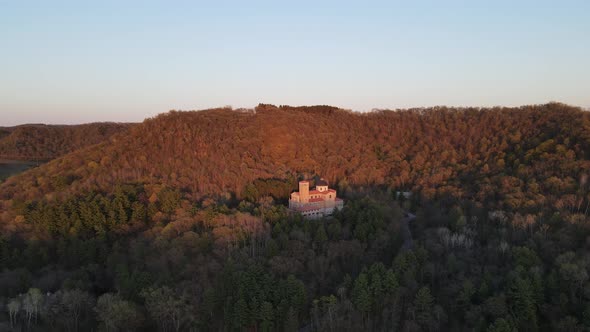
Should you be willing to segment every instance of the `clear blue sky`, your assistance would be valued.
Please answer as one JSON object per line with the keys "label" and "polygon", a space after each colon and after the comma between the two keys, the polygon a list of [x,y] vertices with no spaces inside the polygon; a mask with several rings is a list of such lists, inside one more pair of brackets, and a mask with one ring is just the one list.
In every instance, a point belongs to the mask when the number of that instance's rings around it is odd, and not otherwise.
{"label": "clear blue sky", "polygon": [[328,104],[361,111],[373,109],[441,105],[516,105],[558,101],[585,107],[590,106],[590,1],[320,1],[24,1],[0,0],[0,126],[34,122],[57,123],[77,123],[93,121],[136,121],[172,109],[199,109],[217,106],[252,107],[260,102],[291,105]]}

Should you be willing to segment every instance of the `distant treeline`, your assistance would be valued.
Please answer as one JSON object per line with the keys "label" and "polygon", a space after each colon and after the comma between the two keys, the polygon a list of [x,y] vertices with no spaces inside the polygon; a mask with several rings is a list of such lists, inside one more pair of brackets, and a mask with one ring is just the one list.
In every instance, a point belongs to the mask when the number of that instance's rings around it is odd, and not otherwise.
{"label": "distant treeline", "polygon": [[72,125],[39,125],[35,124],[10,127],[0,127],[0,158],[16,160],[47,161],[61,156],[76,150],[104,141],[113,135],[127,129],[131,124],[113,123],[90,123],[92,124]]}
{"label": "distant treeline", "polygon": [[5,199],[37,199],[46,194],[63,190],[52,185],[52,178],[70,179],[65,195],[97,190],[110,193],[116,185],[123,183],[163,184],[180,190],[195,199],[236,195],[239,199],[246,186],[258,179],[282,179],[319,174],[341,189],[351,186],[379,186],[420,192],[427,197],[444,197],[471,198],[492,204],[499,201],[511,208],[517,207],[540,208],[563,199],[563,194],[575,194],[575,185],[589,169],[590,141],[590,114],[579,109],[558,103],[514,108],[438,108],[395,111],[379,111],[361,114],[326,106],[310,107],[296,107],[261,105],[253,112],[241,112],[223,109],[194,112],[172,112],[152,118],[107,142],[56,160],[3,185],[0,194]]}

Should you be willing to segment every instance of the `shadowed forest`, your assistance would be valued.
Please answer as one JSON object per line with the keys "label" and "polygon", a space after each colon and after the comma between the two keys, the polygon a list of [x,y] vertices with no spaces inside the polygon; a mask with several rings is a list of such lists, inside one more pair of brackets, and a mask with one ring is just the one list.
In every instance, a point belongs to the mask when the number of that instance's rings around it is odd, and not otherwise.
{"label": "shadowed forest", "polygon": [[[0,330],[45,331],[484,331],[585,331],[590,329],[590,183],[590,114],[574,107],[553,103],[515,108],[436,108],[356,113],[327,106],[296,107],[261,104],[253,110],[214,109],[196,112],[170,112],[123,129],[110,124],[93,142],[73,133],[45,141],[43,132],[18,144],[6,144],[17,130],[0,134],[0,150],[52,161],[0,182]],[[309,221],[286,211],[286,201],[300,179],[325,178],[345,201],[345,209],[321,220]],[[417,215],[410,223],[411,245],[401,228],[408,213]]]}
{"label": "shadowed forest", "polygon": [[37,124],[23,125],[12,127],[0,127],[0,158],[3,159],[34,161],[45,161],[56,158],[90,145],[96,144],[105,140],[115,134],[123,131],[130,127],[132,124],[110,123],[90,123],[92,124],[74,125],[43,125]]}

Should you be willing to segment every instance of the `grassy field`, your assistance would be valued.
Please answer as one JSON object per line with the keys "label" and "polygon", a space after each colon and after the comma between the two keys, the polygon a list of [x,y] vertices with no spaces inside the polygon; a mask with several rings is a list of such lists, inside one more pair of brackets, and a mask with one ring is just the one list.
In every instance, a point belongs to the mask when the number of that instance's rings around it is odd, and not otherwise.
{"label": "grassy field", "polygon": [[7,178],[13,175],[15,175],[28,169],[40,165],[36,162],[27,161],[9,160],[0,159],[0,182],[4,181]]}

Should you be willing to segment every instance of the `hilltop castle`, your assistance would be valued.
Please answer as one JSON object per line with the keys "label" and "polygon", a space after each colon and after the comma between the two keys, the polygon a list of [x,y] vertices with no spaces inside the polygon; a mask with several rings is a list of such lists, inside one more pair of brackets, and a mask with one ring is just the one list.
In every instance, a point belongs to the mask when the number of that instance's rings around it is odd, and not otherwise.
{"label": "hilltop castle", "polygon": [[299,191],[291,194],[289,201],[289,208],[293,211],[301,213],[305,217],[311,219],[321,218],[321,217],[332,214],[335,209],[343,209],[343,199],[337,197],[336,190],[328,188],[328,183],[322,179],[316,182],[316,186],[314,190],[309,191],[309,181],[299,181]]}

